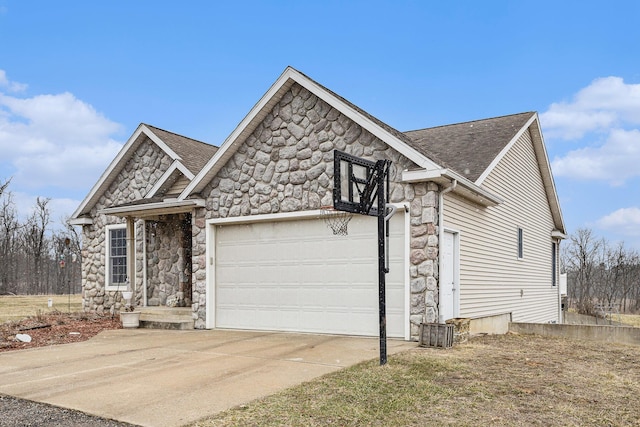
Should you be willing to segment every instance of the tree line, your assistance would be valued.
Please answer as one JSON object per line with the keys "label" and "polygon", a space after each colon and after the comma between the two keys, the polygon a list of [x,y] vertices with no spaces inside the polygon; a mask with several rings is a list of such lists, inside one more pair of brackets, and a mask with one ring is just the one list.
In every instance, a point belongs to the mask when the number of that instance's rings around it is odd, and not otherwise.
{"label": "tree line", "polygon": [[32,211],[26,218],[21,220],[9,188],[10,180],[0,183],[0,295],[39,294],[56,294],[77,293],[81,292],[81,266],[80,237],[74,228],[64,223],[63,228],[54,229],[49,206],[50,199],[38,197]]}
{"label": "tree line", "polygon": [[603,311],[624,312],[640,312],[640,255],[637,250],[625,247],[624,242],[611,243],[604,238],[598,237],[589,228],[581,228],[569,237],[568,241],[563,246],[562,257],[564,269],[567,274],[567,290],[570,306],[574,307],[579,313],[596,315]]}

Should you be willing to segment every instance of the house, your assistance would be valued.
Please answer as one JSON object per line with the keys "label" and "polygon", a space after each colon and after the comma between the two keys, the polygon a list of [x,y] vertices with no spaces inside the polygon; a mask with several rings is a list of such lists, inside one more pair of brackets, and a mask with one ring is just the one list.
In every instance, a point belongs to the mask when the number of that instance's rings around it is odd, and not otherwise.
{"label": "house", "polygon": [[389,271],[387,278],[387,334],[392,337],[415,340],[421,322],[441,322],[455,317],[484,318],[507,315],[515,321],[552,322],[560,321],[558,255],[565,228],[537,114],[532,112],[402,133],[372,116],[295,69],[288,67],[219,148],[141,123],[71,217],[70,223],[82,226],[84,309],[92,311],[119,310],[128,277],[138,305],[150,310],[171,306],[191,313],[195,328],[235,328],[339,334],[378,335],[376,218],[356,214],[348,225],[348,236],[334,236],[321,219],[320,208],[332,204],[333,150],[340,150],[365,159],[391,159],[389,201],[399,208],[390,220]]}

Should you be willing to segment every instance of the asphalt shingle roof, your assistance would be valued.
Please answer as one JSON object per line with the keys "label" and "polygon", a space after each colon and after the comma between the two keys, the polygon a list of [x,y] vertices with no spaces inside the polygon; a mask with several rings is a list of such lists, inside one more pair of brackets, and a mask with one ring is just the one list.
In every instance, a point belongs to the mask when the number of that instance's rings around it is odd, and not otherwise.
{"label": "asphalt shingle roof", "polygon": [[196,176],[218,149],[218,147],[180,135],[150,125],[144,124],[150,129],[175,152],[182,158],[182,163]]}
{"label": "asphalt shingle roof", "polygon": [[531,112],[517,114],[462,123],[404,132],[409,139],[412,147],[442,166],[449,168],[474,182],[478,179],[496,157],[535,113]]}

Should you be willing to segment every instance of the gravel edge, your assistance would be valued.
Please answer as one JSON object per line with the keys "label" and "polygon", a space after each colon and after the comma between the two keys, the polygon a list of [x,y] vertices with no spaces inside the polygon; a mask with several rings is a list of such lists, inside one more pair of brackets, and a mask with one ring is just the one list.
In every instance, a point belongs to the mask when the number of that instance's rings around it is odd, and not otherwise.
{"label": "gravel edge", "polygon": [[59,407],[44,403],[32,401],[2,394],[0,394],[0,427],[27,427],[31,426],[46,427],[59,427],[64,426],[87,427],[140,427],[133,424],[107,419],[85,413],[80,411]]}

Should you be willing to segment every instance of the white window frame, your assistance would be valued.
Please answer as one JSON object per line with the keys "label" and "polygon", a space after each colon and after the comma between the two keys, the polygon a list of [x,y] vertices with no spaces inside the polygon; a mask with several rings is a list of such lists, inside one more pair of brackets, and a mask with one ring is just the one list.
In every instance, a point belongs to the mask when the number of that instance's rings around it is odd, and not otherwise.
{"label": "white window frame", "polygon": [[114,284],[111,282],[112,274],[112,268],[110,252],[111,252],[111,231],[125,229],[125,278],[126,276],[126,264],[128,259],[126,236],[126,224],[115,224],[106,226],[105,233],[105,289],[108,291],[113,291],[126,290],[126,281],[122,283]]}

